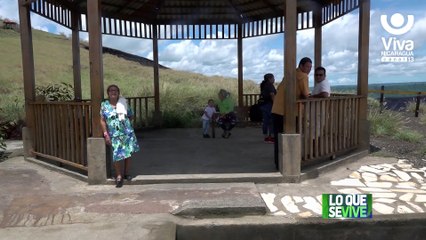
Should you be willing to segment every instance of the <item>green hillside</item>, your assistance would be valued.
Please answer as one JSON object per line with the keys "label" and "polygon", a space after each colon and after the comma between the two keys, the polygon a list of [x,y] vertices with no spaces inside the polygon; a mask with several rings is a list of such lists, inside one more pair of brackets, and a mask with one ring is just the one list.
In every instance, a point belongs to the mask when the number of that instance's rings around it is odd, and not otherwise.
{"label": "green hillside", "polygon": [[[204,106],[209,98],[217,99],[217,93],[220,88],[228,89],[235,97],[237,93],[237,79],[217,76],[209,77],[199,74],[168,69],[160,69],[160,100],[162,111],[167,115],[172,117],[177,114],[194,112]],[[65,82],[73,85],[71,40],[61,35],[55,35],[33,29],[33,43],[35,63],[35,79],[36,86],[45,86],[48,84]],[[22,109],[23,96],[22,63],[21,56],[20,35],[17,31],[0,28],[0,75],[0,92],[2,96],[0,103],[4,119],[5,112],[13,112],[16,107]],[[104,83],[105,87],[113,83],[119,85],[124,96],[153,96],[153,68],[146,66],[134,61],[129,61],[112,54],[104,53]],[[82,44],[81,49],[81,70],[83,98],[90,99],[89,64],[89,54]],[[259,88],[257,84],[252,81],[244,81],[244,93],[257,93]]]}

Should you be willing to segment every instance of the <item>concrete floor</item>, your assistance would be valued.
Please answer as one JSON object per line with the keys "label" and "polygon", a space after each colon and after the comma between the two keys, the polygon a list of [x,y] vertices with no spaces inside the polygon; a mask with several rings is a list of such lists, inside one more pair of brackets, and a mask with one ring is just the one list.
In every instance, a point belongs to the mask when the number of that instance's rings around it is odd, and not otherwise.
{"label": "concrete floor", "polygon": [[141,147],[141,151],[135,154],[132,160],[131,173],[134,175],[153,175],[176,174],[228,173],[257,173],[276,172],[273,161],[273,144],[268,144],[263,142],[263,136],[260,128],[245,127],[247,128],[233,128],[230,139],[225,139],[221,137],[222,129],[216,129],[216,138],[207,139],[202,137],[201,129],[196,128],[184,129],[165,129],[147,130],[136,133]]}

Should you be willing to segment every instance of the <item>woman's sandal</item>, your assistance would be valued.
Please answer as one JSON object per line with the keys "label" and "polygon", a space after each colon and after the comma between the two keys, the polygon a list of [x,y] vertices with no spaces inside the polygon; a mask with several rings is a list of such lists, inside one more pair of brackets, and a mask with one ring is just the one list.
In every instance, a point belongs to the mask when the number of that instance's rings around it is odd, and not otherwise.
{"label": "woman's sandal", "polygon": [[121,188],[123,185],[123,180],[121,176],[119,177],[121,178],[117,178],[116,181],[116,188]]}

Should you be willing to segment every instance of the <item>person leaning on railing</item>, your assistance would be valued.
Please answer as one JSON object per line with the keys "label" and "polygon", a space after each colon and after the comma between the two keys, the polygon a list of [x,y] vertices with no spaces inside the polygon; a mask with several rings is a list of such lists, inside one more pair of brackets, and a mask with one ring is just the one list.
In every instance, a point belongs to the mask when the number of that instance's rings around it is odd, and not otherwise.
{"label": "person leaning on railing", "polygon": [[[277,88],[277,93],[274,99],[272,110],[272,114],[274,133],[275,142],[274,143],[274,160],[276,169],[278,170],[278,135],[283,132],[283,126],[285,118],[284,115],[284,107],[285,83],[284,78]],[[300,60],[297,70],[296,68],[296,93],[297,99],[305,99],[309,97],[309,92],[308,83],[309,79],[308,74],[310,73],[312,66],[312,61],[309,57],[305,57]]]}
{"label": "person leaning on railing", "polygon": [[329,81],[326,78],[326,70],[325,68],[320,66],[315,69],[314,74],[315,84],[311,97],[318,98],[325,98],[330,96],[330,94],[331,90]]}

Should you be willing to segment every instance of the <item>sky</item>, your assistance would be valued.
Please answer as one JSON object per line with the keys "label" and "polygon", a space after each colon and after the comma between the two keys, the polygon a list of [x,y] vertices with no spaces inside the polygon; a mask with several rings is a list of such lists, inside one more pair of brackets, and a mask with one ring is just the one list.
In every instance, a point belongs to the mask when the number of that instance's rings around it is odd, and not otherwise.
{"label": "sky", "polygon": [[[418,0],[371,0],[370,29],[369,83],[426,82],[426,1]],[[210,76],[216,75],[237,78],[237,40],[185,40],[181,41],[171,40],[159,40],[159,63],[172,69],[195,72]],[[358,9],[328,24],[323,27],[322,64],[327,70],[327,77],[332,85],[356,85],[357,74],[358,26],[359,20]],[[278,82],[283,78],[284,47],[283,34],[277,34],[268,36],[243,39],[243,76],[245,80],[261,81],[265,73],[273,73]],[[103,36],[103,46],[121,50],[133,54],[152,59],[152,41],[125,37]],[[297,59],[307,56],[314,60],[314,30],[302,30],[297,33]],[[57,34],[71,34],[68,29],[38,15],[32,13],[31,18],[33,28]],[[19,21],[17,0],[0,0],[0,17]],[[397,61],[389,57],[407,57],[408,62],[385,62],[390,60]],[[405,29],[403,34],[398,35],[391,30]],[[80,38],[88,42],[87,33],[81,33]],[[310,73],[310,85],[313,85],[313,71]],[[411,26],[409,19],[411,14],[414,20]],[[382,27],[386,24],[390,26],[390,31]],[[388,54],[384,60],[382,55],[384,51]],[[385,14],[385,21],[381,21]]]}

